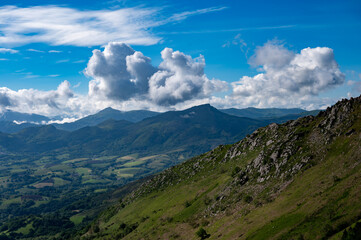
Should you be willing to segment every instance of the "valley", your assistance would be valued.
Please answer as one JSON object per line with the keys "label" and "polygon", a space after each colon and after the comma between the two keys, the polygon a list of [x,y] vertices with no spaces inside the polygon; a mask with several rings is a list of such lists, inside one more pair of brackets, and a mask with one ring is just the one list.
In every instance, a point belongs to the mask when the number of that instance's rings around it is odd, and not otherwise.
{"label": "valley", "polygon": [[[258,115],[253,119],[225,114],[209,105],[203,105],[180,111],[174,111],[158,114],[153,112],[139,111],[124,113],[109,108],[65,126],[74,130],[78,126],[84,126],[74,131],[62,131],[57,125],[33,126],[8,134],[4,133],[0,134],[0,148],[2,152],[0,156],[0,218],[5,224],[0,227],[1,233],[16,239],[25,236],[39,237],[52,236],[59,232],[66,235],[83,228],[88,224],[103,210],[115,202],[132,188],[128,183],[141,182],[151,175],[178,164],[192,157],[212,149],[221,144],[235,142],[261,126],[265,126],[270,122],[282,122],[289,118],[299,117],[286,109],[281,113],[273,110],[256,110],[267,114],[274,113],[272,117],[257,119]],[[69,227],[54,226],[55,222],[47,221],[49,218],[58,220]],[[38,224],[45,227],[37,231],[30,226]],[[122,186],[126,186],[124,191],[118,194],[116,189]],[[122,119],[124,115],[135,123]],[[44,228],[54,229],[47,232]],[[308,113],[298,109],[299,113]]]}

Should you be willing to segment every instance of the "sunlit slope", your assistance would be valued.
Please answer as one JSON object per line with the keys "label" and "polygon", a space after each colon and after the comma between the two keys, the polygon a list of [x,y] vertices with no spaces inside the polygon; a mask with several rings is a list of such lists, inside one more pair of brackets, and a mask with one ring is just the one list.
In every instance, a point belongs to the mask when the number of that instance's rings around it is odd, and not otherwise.
{"label": "sunlit slope", "polygon": [[323,239],[331,237],[340,239],[344,229],[361,219],[361,132],[361,97],[349,100],[343,100],[315,117],[306,117],[280,125],[272,124],[256,131],[241,141],[233,145],[222,146],[167,170],[155,176],[125,198],[117,205],[104,212],[87,231],[78,234],[87,239],[201,239],[196,233],[202,227],[211,239]]}

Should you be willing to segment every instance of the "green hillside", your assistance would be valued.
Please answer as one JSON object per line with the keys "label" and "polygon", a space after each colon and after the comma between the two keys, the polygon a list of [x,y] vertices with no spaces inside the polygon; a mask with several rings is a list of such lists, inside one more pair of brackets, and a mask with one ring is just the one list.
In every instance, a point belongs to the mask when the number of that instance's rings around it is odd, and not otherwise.
{"label": "green hillside", "polygon": [[306,117],[280,125],[273,124],[259,129],[236,144],[219,147],[209,152],[166,170],[144,183],[120,202],[101,214],[86,231],[80,232],[76,238],[89,239],[314,239],[341,239],[346,231],[356,233],[361,217],[361,103],[361,97],[349,100],[344,100],[314,117]]}

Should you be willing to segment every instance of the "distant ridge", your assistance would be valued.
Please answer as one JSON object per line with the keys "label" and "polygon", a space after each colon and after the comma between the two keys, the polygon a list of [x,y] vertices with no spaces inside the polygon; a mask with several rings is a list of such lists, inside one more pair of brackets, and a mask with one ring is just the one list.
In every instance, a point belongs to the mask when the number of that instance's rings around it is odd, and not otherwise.
{"label": "distant ridge", "polygon": [[228,114],[233,115],[240,117],[257,118],[255,119],[262,118],[276,118],[291,114],[299,114],[307,111],[299,108],[288,108],[290,109],[284,108],[263,108],[265,109],[259,108],[249,107],[247,108],[241,109],[233,108],[225,109],[221,109],[219,110]]}
{"label": "distant ridge", "polygon": [[47,121],[51,120],[47,117],[40,115],[36,114],[32,114],[16,112],[9,110],[5,110],[4,112],[0,113],[0,121],[6,121],[11,122],[15,121],[20,122],[33,122],[40,123],[43,121]]}
{"label": "distant ridge", "polygon": [[138,110],[123,112],[109,107],[102,110],[95,114],[85,117],[74,122],[61,124],[52,124],[57,128],[62,130],[73,131],[88,126],[95,126],[107,120],[113,119],[114,120],[125,120],[131,122],[138,122],[146,118],[154,116],[160,113],[144,110]]}
{"label": "distant ridge", "polygon": [[[62,124],[56,123],[51,124],[60,130],[74,131],[87,126],[95,126],[107,120],[123,120],[135,123],[139,122],[147,118],[156,116],[161,113],[145,110],[121,111],[108,107],[95,114],[87,116],[76,121]],[[296,108],[292,109],[283,109],[277,108],[261,109],[253,108],[239,109],[231,108],[229,109],[220,109],[219,111],[226,113],[230,115],[268,121],[269,122],[285,122],[285,121],[308,115],[316,115],[320,110],[306,111],[305,110]],[[40,115],[15,112],[8,110],[0,114],[0,132],[9,133],[15,133],[25,128],[38,126],[46,123],[53,119]],[[202,106],[212,107],[208,103]]]}

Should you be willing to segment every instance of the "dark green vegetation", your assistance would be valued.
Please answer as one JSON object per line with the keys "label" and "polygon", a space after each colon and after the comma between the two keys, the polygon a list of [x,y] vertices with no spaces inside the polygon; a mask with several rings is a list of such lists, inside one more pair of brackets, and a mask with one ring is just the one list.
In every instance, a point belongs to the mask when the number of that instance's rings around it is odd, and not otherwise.
{"label": "dark green vegetation", "polygon": [[70,132],[59,130],[52,126],[45,126],[29,128],[24,129],[17,133],[13,134],[0,134],[0,149],[4,155],[16,155],[20,153],[22,158],[27,154],[31,155],[35,154],[48,156],[69,154],[71,158],[95,156],[125,155],[137,153],[144,156],[148,156],[151,154],[162,154],[169,151],[182,151],[188,156],[202,153],[213,148],[222,143],[231,143],[236,141],[259,127],[267,124],[266,122],[247,118],[241,118],[222,113],[209,105],[203,105],[182,111],[168,112],[152,117],[136,123],[132,123],[124,120],[117,121],[111,120],[106,121],[96,126],[82,128],[76,131]]}
{"label": "dark green vegetation", "polygon": [[[134,182],[120,191],[112,192],[119,187],[182,162],[188,158],[209,150],[221,144],[235,142],[259,127],[267,125],[271,120],[258,120],[227,115],[208,105],[204,105],[183,111],[162,113],[135,123],[123,120],[107,120],[96,126],[88,126],[72,132],[60,130],[53,126],[42,126],[27,128],[13,134],[0,133],[0,223],[0,233],[14,239],[31,238],[48,239],[52,236],[66,238],[92,221],[99,212],[122,197],[134,187]],[[106,119],[124,116],[124,113],[111,109],[107,109],[81,120],[75,124],[92,124]],[[128,116],[133,116],[134,121],[155,113],[143,111],[134,111]],[[135,229],[135,224],[129,224],[121,231],[124,236]]]}
{"label": "dark green vegetation", "polygon": [[118,203],[102,213],[84,232],[80,232],[74,239],[234,239],[352,239],[359,231],[359,223],[361,219],[361,97],[349,100],[344,100],[314,117],[306,117],[280,125],[274,124],[259,129],[236,144],[220,146],[213,150],[168,169],[148,180]]}

